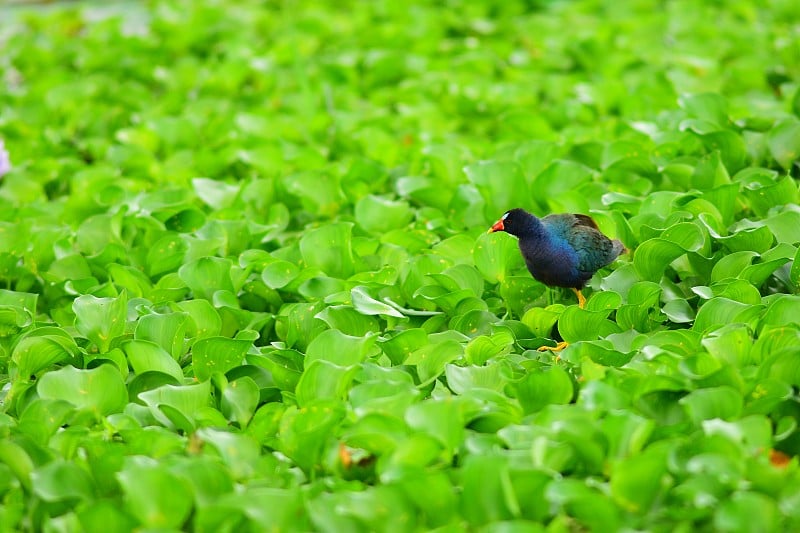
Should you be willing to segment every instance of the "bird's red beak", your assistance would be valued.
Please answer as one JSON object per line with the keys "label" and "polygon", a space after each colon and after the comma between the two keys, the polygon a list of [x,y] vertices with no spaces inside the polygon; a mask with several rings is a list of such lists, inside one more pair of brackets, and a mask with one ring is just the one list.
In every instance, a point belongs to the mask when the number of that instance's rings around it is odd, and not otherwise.
{"label": "bird's red beak", "polygon": [[491,227],[488,232],[490,233],[498,231],[504,231],[504,226],[502,218],[501,220],[499,220],[492,226]]}

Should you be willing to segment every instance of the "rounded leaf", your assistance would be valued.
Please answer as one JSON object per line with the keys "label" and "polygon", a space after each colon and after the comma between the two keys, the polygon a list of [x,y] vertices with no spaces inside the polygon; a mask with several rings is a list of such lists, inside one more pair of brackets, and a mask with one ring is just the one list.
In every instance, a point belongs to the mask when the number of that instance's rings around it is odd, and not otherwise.
{"label": "rounded leaf", "polygon": [[41,398],[65,400],[80,409],[89,409],[103,416],[122,411],[128,401],[127,389],[117,368],[113,365],[105,364],[89,370],[83,370],[68,366],[56,371],[46,373],[37,383],[37,390]]}
{"label": "rounded leaf", "polygon": [[126,509],[140,521],[141,525],[147,528],[181,529],[189,514],[193,505],[193,497],[187,484],[153,459],[137,456],[126,458],[125,464],[117,475],[123,494]]}
{"label": "rounded leaf", "polygon": [[480,235],[473,249],[473,258],[476,267],[485,279],[493,283],[503,281],[511,270],[522,265],[522,258],[515,238],[503,232],[497,232],[489,234],[484,233]]}
{"label": "rounded leaf", "polygon": [[771,153],[774,159],[784,168],[789,169],[800,156],[800,122],[795,118],[782,120],[772,128],[767,135],[767,142]]}
{"label": "rounded leaf", "polygon": [[556,365],[545,370],[531,372],[516,386],[517,397],[526,414],[538,411],[550,404],[568,404],[574,397],[574,388],[572,380],[564,369]]}
{"label": "rounded leaf", "polygon": [[76,500],[91,500],[94,496],[94,489],[92,480],[88,472],[74,463],[65,461],[61,459],[57,459],[32,472],[31,477],[33,492],[45,501],[52,502]]}
{"label": "rounded leaf", "polygon": [[356,222],[369,233],[376,234],[384,233],[390,230],[402,228],[408,225],[413,218],[413,213],[408,203],[404,201],[394,201],[381,196],[367,195],[356,202],[354,210]]}
{"label": "rounded leaf", "polygon": [[351,245],[352,223],[332,223],[316,228],[306,230],[300,240],[299,245],[303,259],[308,267],[316,268],[333,277],[344,279],[353,274],[354,268],[354,262]]}
{"label": "rounded leaf", "polygon": [[224,337],[209,337],[197,341],[192,348],[192,364],[196,378],[202,381],[209,379],[214,372],[226,373],[231,369],[242,364],[246,354],[252,345],[252,341],[246,340],[232,339]]}
{"label": "rounded leaf", "polygon": [[280,260],[269,263],[262,272],[261,278],[267,286],[273,289],[283,288],[297,277],[301,270],[294,264],[288,261]]}
{"label": "rounded leaf", "polygon": [[75,325],[76,329],[96,345],[101,353],[107,352],[112,340],[125,332],[127,316],[127,299],[124,293],[116,298],[99,298],[92,295],[82,295],[75,299],[72,307],[76,316]]}

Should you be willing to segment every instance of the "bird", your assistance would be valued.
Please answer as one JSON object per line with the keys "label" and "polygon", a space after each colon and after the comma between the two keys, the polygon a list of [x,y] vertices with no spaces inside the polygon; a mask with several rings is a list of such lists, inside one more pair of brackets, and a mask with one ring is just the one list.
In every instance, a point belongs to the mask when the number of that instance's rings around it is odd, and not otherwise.
{"label": "bird", "polygon": [[[592,218],[582,214],[551,214],[540,218],[520,208],[515,208],[505,212],[499,220],[490,228],[489,233],[503,231],[517,237],[520,250],[528,270],[535,279],[548,286],[569,288],[577,295],[579,308],[584,309],[586,300],[582,293],[582,289],[590,278],[601,268],[609,264],[627,250],[622,242],[616,239],[612,240],[602,233]],[[554,350],[563,349],[567,344],[560,341]]]}

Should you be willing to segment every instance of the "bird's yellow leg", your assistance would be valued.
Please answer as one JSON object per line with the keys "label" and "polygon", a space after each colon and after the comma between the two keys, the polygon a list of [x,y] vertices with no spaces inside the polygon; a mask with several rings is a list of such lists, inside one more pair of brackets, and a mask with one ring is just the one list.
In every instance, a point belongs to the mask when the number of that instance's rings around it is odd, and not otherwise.
{"label": "bird's yellow leg", "polygon": [[576,295],[578,299],[579,308],[584,309],[585,307],[586,299],[582,294],[581,290],[575,288],[571,288]]}
{"label": "bird's yellow leg", "polygon": [[548,346],[542,346],[538,348],[537,347],[537,351],[543,352],[546,351],[559,352],[565,348],[569,345],[567,342],[563,341],[556,343],[558,344],[554,347]]}

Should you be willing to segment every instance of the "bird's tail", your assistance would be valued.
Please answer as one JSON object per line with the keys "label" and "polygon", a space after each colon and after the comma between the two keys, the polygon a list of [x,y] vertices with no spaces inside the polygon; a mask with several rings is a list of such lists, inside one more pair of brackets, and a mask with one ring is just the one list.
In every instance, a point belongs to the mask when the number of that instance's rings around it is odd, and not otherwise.
{"label": "bird's tail", "polygon": [[614,256],[615,258],[620,255],[628,252],[628,250],[620,240],[616,239],[612,241]]}

